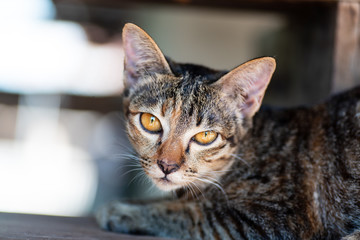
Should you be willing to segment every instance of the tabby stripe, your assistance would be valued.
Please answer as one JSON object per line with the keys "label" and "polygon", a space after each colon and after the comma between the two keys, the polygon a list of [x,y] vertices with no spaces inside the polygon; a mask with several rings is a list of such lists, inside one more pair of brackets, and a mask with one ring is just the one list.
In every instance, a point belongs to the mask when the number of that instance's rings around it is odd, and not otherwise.
{"label": "tabby stripe", "polygon": [[[341,172],[344,179],[352,179],[353,177],[347,168],[346,160],[345,160],[348,155],[347,150],[346,152],[347,146],[345,146],[346,142],[347,141],[338,141],[337,142],[338,138],[335,138],[339,152],[336,156],[336,159],[339,163],[338,167],[339,167]],[[342,127],[343,128],[338,131],[343,133],[343,139],[349,138],[347,139],[349,139],[353,138],[355,142],[356,141],[353,135],[350,133],[355,131],[349,131],[349,133],[347,133],[347,128],[352,129],[354,128],[351,121],[353,119],[348,117],[345,120],[341,119],[343,122]],[[348,116],[351,113],[347,113]]]}
{"label": "tabby stripe", "polygon": [[225,139],[230,142],[230,147],[233,147],[231,148],[236,147],[237,144],[235,142],[235,138],[236,137],[232,136]]}
{"label": "tabby stripe", "polygon": [[[132,136],[134,138],[140,136],[138,135],[142,136],[142,134],[138,128],[136,127],[134,123],[130,122],[129,121],[129,125],[131,125],[131,128],[132,126],[134,133],[135,131],[135,135],[129,135]],[[131,132],[130,130],[129,132]]]}
{"label": "tabby stripe", "polygon": [[345,149],[343,145],[344,141],[338,141],[338,139],[336,136],[335,132],[340,132],[340,133],[344,130],[338,129],[338,121],[342,121],[337,118],[338,117],[336,113],[342,110],[340,109],[336,108],[332,111],[336,111],[334,112],[327,113],[330,115],[330,120],[331,118],[331,114],[335,118],[331,125],[329,124],[329,120],[328,120],[327,124],[330,125],[325,128],[326,130],[327,139],[330,139],[332,145],[330,149],[332,149],[333,156],[334,156],[336,160],[334,163],[335,163],[335,167],[339,170],[340,174],[344,179],[348,179],[351,177],[346,168],[345,165],[340,156],[345,156],[344,153],[344,149]]}
{"label": "tabby stripe", "polygon": [[[253,209],[257,209],[260,210],[262,209],[267,212],[268,217],[272,219],[273,222],[276,222],[278,218],[276,216],[279,211],[284,211],[282,206],[285,206],[285,203],[277,202],[273,202],[265,201],[260,203],[256,203],[253,205]],[[274,234],[275,236],[280,239],[282,235],[280,231],[277,229],[280,227],[275,227],[273,228]],[[290,232],[290,229],[286,226],[282,226],[282,229],[288,231],[286,232]],[[307,217],[306,214],[301,218],[305,218]]]}
{"label": "tabby stripe", "polygon": [[228,161],[232,159],[231,155],[230,157],[225,157],[210,159],[204,159],[204,161],[210,163],[214,161]]}
{"label": "tabby stripe", "polygon": [[203,228],[204,228],[200,220],[197,224],[198,228],[200,233],[201,239],[205,239],[205,234]]}
{"label": "tabby stripe", "polygon": [[234,226],[235,225],[237,229],[237,231],[240,235],[242,239],[247,240],[248,240],[247,236],[246,235],[242,224],[241,221],[240,222],[236,216],[235,217],[231,210],[227,210],[227,212],[228,220],[232,222]]}
{"label": "tabby stripe", "polygon": [[209,209],[208,208],[206,212],[205,215],[206,213],[206,218],[212,231],[214,238],[218,240],[222,240],[222,239],[219,233],[216,228],[213,224],[212,211]]}
{"label": "tabby stripe", "polygon": [[195,226],[195,222],[193,214],[189,209],[187,212],[187,213],[191,222],[191,225],[194,226]]}
{"label": "tabby stripe", "polygon": [[191,103],[190,108],[188,112],[189,117],[191,117],[193,115],[194,107]]}
{"label": "tabby stripe", "polygon": [[130,110],[129,108],[128,110],[128,114],[134,116],[138,114],[140,112],[136,112],[135,110],[135,112]]}
{"label": "tabby stripe", "polygon": [[192,220],[194,223],[194,227],[196,227],[197,228],[200,235],[201,239],[205,239],[206,233],[205,235],[204,228],[203,224],[205,221],[203,213],[204,211],[203,206],[200,206],[194,209],[196,211],[189,210],[191,216],[194,217],[193,213],[197,215],[197,219],[201,219],[197,221],[196,226],[195,223],[196,222],[193,218]]}
{"label": "tabby stripe", "polygon": [[161,109],[161,116],[164,117],[165,117],[166,108],[166,104],[164,102]]}
{"label": "tabby stripe", "polygon": [[224,221],[224,216],[220,213],[218,211],[214,211],[213,213],[216,221],[225,232],[226,232],[230,239],[234,239],[235,240],[231,233],[231,232],[229,228],[228,223],[227,225]]}
{"label": "tabby stripe", "polygon": [[211,149],[211,153],[214,154],[218,153],[216,152],[219,151],[224,148],[227,144],[227,143],[224,144],[218,147]]}
{"label": "tabby stripe", "polygon": [[240,212],[236,209],[231,209],[234,210],[229,212],[240,222],[244,222],[245,223],[254,230],[255,230],[265,239],[269,239],[266,232],[263,230],[261,226],[256,223],[243,213]]}
{"label": "tabby stripe", "polygon": [[232,156],[228,157],[222,157],[216,160],[219,161],[228,161],[232,159]]}
{"label": "tabby stripe", "polygon": [[201,123],[203,119],[203,117],[201,115],[197,117],[196,127],[197,126],[198,127]]}

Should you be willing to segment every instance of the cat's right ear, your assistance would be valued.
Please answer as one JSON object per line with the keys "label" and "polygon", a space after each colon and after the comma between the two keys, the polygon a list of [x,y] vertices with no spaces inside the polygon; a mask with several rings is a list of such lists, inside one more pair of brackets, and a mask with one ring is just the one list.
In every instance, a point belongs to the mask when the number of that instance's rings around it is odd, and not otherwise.
{"label": "cat's right ear", "polygon": [[122,32],[123,44],[125,53],[124,78],[125,76],[124,82],[125,88],[129,88],[133,86],[143,77],[150,74],[172,74],[171,70],[164,56],[159,48],[150,36],[143,30],[137,26],[128,22],[124,27]]}

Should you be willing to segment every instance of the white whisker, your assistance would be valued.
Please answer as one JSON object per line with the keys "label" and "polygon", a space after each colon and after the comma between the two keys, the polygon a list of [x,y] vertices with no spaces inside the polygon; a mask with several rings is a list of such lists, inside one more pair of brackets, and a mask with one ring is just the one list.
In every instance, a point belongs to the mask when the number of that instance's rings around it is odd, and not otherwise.
{"label": "white whisker", "polygon": [[117,148],[117,150],[120,146],[122,149],[123,150],[124,149],[130,153],[135,153],[135,150],[131,147],[130,143],[126,144],[124,144],[124,140],[119,138],[118,140],[114,140],[113,147]]}
{"label": "white whisker", "polygon": [[134,183],[135,180],[139,180],[140,177],[140,180],[142,176],[143,177],[145,173],[143,171],[139,171],[128,184],[129,187],[133,181]]}
{"label": "white whisker", "polygon": [[[192,185],[196,185],[194,183],[190,182],[189,183],[187,186],[190,191],[190,192],[192,196],[192,198],[195,198],[199,200],[198,196],[196,192],[196,191]],[[187,196],[188,198],[190,197],[188,196]]]}
{"label": "white whisker", "polygon": [[223,193],[226,200],[228,203],[228,197],[225,191],[221,185],[218,181],[218,180],[215,179],[208,176],[203,176],[201,177],[195,177],[195,179],[204,183],[209,183],[207,184],[215,186],[218,189]]}
{"label": "white whisker", "polygon": [[[190,183],[196,188],[197,188],[200,193],[203,197],[205,200],[206,198],[200,187],[198,186],[197,185],[195,182]],[[199,198],[197,194],[196,195],[196,191],[194,188],[194,192],[197,199],[199,200]]]}
{"label": "white whisker", "polygon": [[249,167],[250,166],[248,162],[241,157],[240,158],[239,154],[231,154],[231,156],[232,156],[236,159],[240,160],[241,161]]}
{"label": "white whisker", "polygon": [[133,168],[135,169],[131,169],[126,172],[122,174],[122,177],[124,177],[128,174],[132,172],[138,171],[142,171],[142,168]]}
{"label": "white whisker", "polygon": [[113,158],[117,157],[121,158],[119,157],[122,157],[130,159],[140,159],[137,155],[128,153],[118,153],[120,154],[115,154],[114,153]]}

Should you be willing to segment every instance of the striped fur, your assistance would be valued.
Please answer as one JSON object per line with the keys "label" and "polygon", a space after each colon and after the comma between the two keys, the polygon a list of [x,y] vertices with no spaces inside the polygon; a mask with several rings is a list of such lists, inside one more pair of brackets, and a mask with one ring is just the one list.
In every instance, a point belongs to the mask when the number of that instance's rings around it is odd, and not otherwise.
{"label": "striped fur", "polygon": [[[162,62],[149,70],[147,58],[136,66],[137,72],[128,67],[127,80],[131,76],[124,99],[129,137],[139,155],[140,161],[146,173],[158,187],[164,190],[178,190],[179,199],[144,203],[129,204],[118,202],[111,203],[98,212],[97,218],[101,227],[112,231],[135,234],[144,234],[181,239],[337,239],[358,239],[360,227],[360,87],[333,97],[324,103],[311,107],[302,107],[291,109],[280,109],[264,108],[257,112],[257,104],[261,102],[268,80],[248,86],[231,80],[240,76],[251,81],[253,76],[260,78],[264,76],[253,73],[269,59],[253,60],[228,73],[188,64],[177,64],[162,56],[156,56]],[[148,133],[142,129],[139,115],[143,112],[152,113],[162,122],[163,130],[161,134]],[[219,133],[218,138],[209,146],[202,146],[193,141],[193,137],[197,132],[213,130]],[[162,180],[164,174],[157,164],[157,159],[171,159],[179,165],[179,169],[168,175],[166,181]],[[155,43],[146,41],[146,57],[160,54],[156,45],[152,53],[150,45]],[[142,41],[149,37],[134,25],[126,26],[142,36]],[[127,55],[133,63],[135,58],[133,48]],[[272,71],[266,73],[262,67],[260,72],[271,77]]]}

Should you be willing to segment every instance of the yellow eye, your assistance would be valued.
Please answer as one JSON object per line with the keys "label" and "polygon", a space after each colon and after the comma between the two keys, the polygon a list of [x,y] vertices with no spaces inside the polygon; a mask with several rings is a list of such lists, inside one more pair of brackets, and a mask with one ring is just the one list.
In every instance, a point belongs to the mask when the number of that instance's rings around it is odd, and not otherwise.
{"label": "yellow eye", "polygon": [[154,115],[147,113],[142,113],[140,116],[140,121],[143,127],[144,128],[149,131],[152,132],[160,132],[162,129],[161,123],[160,123],[159,119],[154,116]]}
{"label": "yellow eye", "polygon": [[201,132],[195,135],[194,138],[195,141],[200,144],[205,145],[212,143],[216,139],[218,134],[216,132],[212,131],[203,131],[205,132]]}

